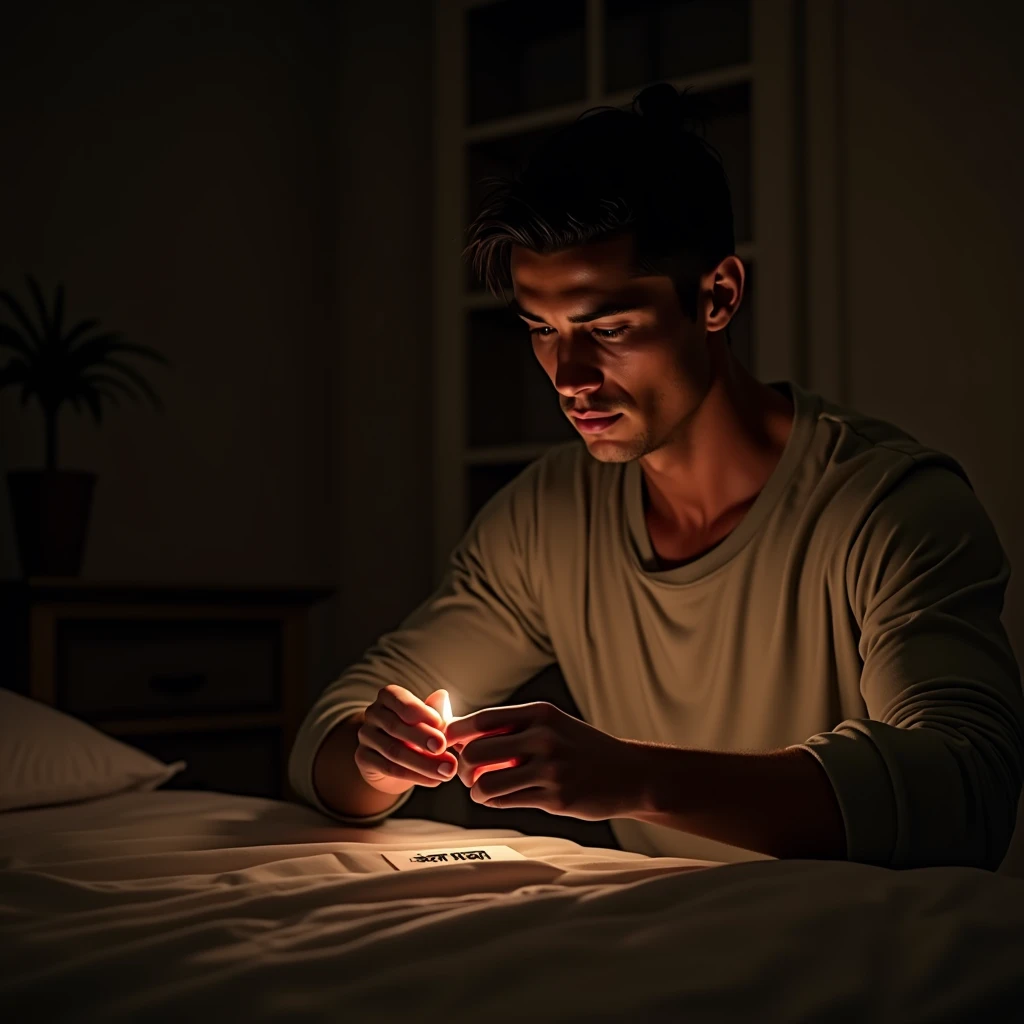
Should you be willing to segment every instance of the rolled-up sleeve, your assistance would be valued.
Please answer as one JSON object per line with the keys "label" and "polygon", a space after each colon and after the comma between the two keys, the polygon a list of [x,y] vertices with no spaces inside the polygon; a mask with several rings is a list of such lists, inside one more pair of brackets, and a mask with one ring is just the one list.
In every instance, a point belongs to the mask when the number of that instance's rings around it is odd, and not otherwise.
{"label": "rolled-up sleeve", "polygon": [[860,630],[861,692],[870,718],[845,721],[801,745],[818,759],[832,783],[844,818],[849,860],[900,867],[956,864],[996,869],[1004,856],[1013,833],[1021,788],[1024,712],[1019,670],[1000,617],[1010,568],[992,525],[969,485],[950,469],[924,467],[911,470],[869,513],[848,551],[845,582],[850,609]]}

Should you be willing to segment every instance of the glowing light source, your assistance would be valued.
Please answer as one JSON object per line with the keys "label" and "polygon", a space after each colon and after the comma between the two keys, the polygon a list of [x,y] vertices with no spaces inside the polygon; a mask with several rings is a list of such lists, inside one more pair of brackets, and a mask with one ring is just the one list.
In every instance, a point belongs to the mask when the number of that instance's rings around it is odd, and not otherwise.
{"label": "glowing light source", "polygon": [[450,700],[446,692],[445,694],[440,712],[443,722],[445,726],[452,720],[453,716]]}

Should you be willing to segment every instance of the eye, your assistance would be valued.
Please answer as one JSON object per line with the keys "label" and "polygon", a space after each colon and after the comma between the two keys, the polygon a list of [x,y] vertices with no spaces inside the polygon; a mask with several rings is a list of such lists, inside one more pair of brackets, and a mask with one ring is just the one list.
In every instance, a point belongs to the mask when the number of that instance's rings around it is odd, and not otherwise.
{"label": "eye", "polygon": [[[628,331],[628,327],[622,327],[613,329],[605,329],[595,328],[593,331],[594,336],[600,340],[613,340],[621,337]],[[545,338],[556,332],[552,327],[541,327],[531,328],[528,333],[532,336],[542,337]]]}

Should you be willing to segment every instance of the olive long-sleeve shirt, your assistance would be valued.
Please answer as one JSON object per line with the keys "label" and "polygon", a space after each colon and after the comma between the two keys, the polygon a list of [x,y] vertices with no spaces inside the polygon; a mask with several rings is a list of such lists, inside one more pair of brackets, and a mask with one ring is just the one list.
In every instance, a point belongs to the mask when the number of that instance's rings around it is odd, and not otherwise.
{"label": "olive long-sleeve shirt", "polygon": [[[893,866],[951,864],[997,867],[1010,841],[1021,787],[1024,711],[1018,667],[1000,619],[1009,567],[994,530],[958,464],[885,423],[844,410],[786,383],[795,405],[794,425],[778,465],[741,523],[717,547],[681,567],[660,570],[645,526],[640,465],[598,463],[578,442],[559,447],[530,467],[483,508],[454,554],[439,590],[323,692],[303,723],[291,757],[292,787],[323,810],[312,783],[312,762],[323,738],[342,718],[372,701],[379,688],[395,681],[424,697],[439,686],[449,688],[457,715],[501,702],[522,682],[556,661],[586,722],[617,736],[718,751],[763,751],[801,745],[818,759],[833,785],[844,819],[849,859]],[[758,858],[754,853],[660,826],[616,818],[611,824],[623,848],[639,852],[727,861]]]}

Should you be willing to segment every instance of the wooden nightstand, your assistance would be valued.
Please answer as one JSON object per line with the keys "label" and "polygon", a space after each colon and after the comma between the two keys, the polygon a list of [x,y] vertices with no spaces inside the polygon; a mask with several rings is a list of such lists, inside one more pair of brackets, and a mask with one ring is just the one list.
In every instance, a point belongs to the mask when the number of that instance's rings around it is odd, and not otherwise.
{"label": "wooden nightstand", "polygon": [[189,766],[168,785],[276,797],[287,794],[287,755],[307,701],[306,628],[308,608],[332,594],[328,587],[224,587],[169,585],[131,585],[55,579],[32,579],[1,585],[0,652],[4,662],[0,684],[50,704],[164,760],[186,760]]}

